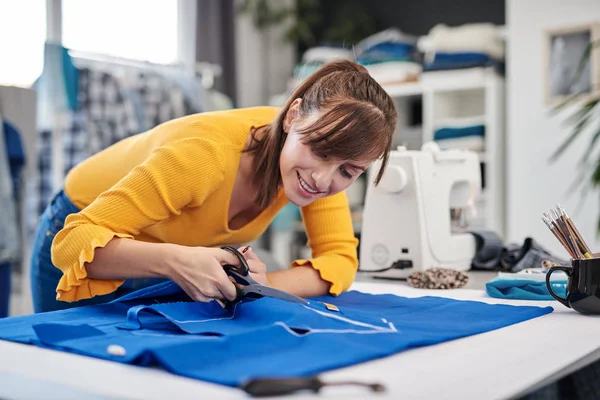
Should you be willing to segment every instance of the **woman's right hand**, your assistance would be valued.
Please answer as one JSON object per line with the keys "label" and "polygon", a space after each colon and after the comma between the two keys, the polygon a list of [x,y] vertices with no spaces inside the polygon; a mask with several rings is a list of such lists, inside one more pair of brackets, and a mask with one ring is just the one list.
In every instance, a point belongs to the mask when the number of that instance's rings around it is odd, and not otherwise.
{"label": "woman's right hand", "polygon": [[223,264],[239,265],[239,261],[235,255],[223,249],[208,247],[190,247],[174,245],[168,265],[168,277],[177,284],[195,301],[208,302],[214,299],[226,299],[231,301],[236,298],[236,288],[223,268]]}

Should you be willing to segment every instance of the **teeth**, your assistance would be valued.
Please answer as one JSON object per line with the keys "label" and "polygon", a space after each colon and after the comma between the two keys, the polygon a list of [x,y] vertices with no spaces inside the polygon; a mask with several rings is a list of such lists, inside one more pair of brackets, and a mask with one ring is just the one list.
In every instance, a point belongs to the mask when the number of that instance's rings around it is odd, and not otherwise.
{"label": "teeth", "polygon": [[301,177],[298,173],[299,180],[301,185],[304,189],[310,193],[315,194],[319,193],[316,191],[309,186],[308,185]]}

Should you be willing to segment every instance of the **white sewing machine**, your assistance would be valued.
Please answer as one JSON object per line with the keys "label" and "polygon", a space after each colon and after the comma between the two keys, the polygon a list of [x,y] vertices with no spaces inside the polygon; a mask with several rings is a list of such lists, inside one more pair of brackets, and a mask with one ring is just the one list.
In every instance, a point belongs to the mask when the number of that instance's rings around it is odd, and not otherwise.
{"label": "white sewing machine", "polygon": [[380,161],[374,164],[370,173],[363,214],[359,269],[375,276],[385,278],[405,278],[413,272],[433,267],[450,268],[463,271],[469,269],[476,250],[475,239],[472,234],[453,228],[452,211],[460,208],[474,211],[474,201],[481,191],[481,171],[477,153],[465,150],[440,150],[435,141],[423,145],[421,151],[410,151],[401,146],[390,154],[389,161],[379,185],[374,187],[374,175],[379,169]]}

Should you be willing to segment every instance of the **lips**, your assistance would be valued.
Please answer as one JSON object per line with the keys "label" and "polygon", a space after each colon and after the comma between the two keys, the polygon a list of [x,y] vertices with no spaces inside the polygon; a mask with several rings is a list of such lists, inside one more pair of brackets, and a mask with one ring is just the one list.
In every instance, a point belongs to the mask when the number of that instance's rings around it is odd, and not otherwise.
{"label": "lips", "polygon": [[298,172],[297,171],[298,183],[301,194],[305,197],[311,197],[316,195],[320,193],[321,192],[317,190],[311,186],[304,180],[302,178]]}

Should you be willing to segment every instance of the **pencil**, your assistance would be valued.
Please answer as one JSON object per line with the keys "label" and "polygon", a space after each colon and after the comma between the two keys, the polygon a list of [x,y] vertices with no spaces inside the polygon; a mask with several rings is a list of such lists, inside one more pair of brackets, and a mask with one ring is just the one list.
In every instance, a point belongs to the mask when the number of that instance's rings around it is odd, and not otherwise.
{"label": "pencil", "polygon": [[560,232],[556,227],[551,218],[545,214],[544,213],[545,217],[542,217],[543,222],[544,222],[551,232],[552,232],[572,258],[576,258],[575,254],[574,254],[566,240]]}
{"label": "pencil", "polygon": [[580,246],[582,247],[582,251],[584,254],[585,258],[592,258],[592,254],[591,250],[577,229],[575,225],[566,212],[560,205],[557,205],[557,209],[559,210],[567,224],[578,241]]}

